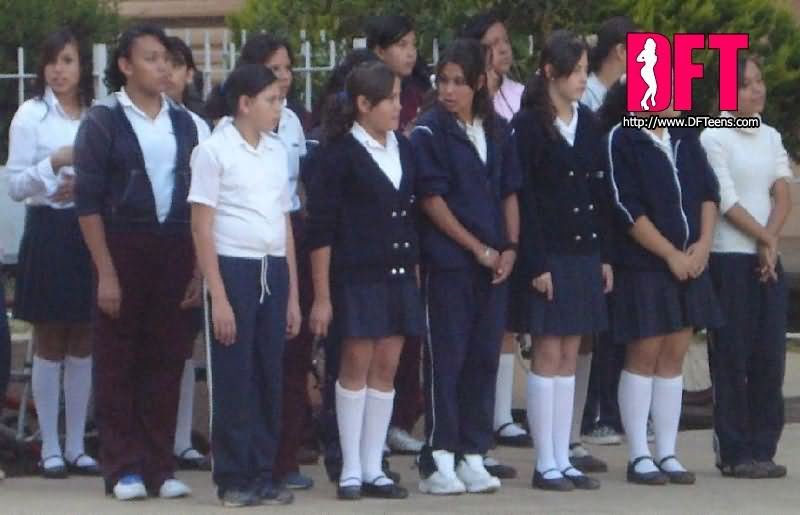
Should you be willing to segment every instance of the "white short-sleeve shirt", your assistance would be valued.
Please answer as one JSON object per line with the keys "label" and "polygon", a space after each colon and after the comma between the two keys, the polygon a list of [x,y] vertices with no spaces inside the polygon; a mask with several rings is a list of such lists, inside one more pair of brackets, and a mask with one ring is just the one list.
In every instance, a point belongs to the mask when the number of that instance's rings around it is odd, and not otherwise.
{"label": "white short-sleeve shirt", "polygon": [[177,152],[177,143],[169,111],[169,102],[163,94],[161,109],[155,119],[151,118],[134,104],[123,87],[119,92],[115,93],[120,104],[134,131],[143,155],[147,176],[150,181],[155,202],[157,219],[161,224],[165,221],[169,214],[172,204],[175,180],[175,171]]}
{"label": "white short-sleeve shirt", "polygon": [[[763,226],[767,225],[772,208],[771,189],[776,180],[792,177],[788,155],[779,133],[774,128],[762,122],[760,128],[736,129],[726,128],[704,129],[700,138],[710,163],[716,174],[720,187],[720,209],[723,214],[738,204],[746,210]],[[713,252],[723,252],[755,254],[757,250],[757,241],[738,229],[723,216],[716,225]],[[722,117],[734,116],[723,111]]]}
{"label": "white short-sleeve shirt", "polygon": [[286,255],[286,216],[291,207],[287,151],[281,140],[275,134],[263,134],[257,147],[250,145],[232,122],[214,131],[211,136],[193,151],[191,162],[192,178],[188,201],[192,203],[204,204],[215,208],[214,235],[217,254],[225,256],[258,259],[268,256],[282,257]]}
{"label": "white short-sleeve shirt", "polygon": [[73,145],[82,118],[73,118],[66,114],[52,90],[47,87],[42,98],[28,100],[19,107],[11,123],[9,131],[9,149],[6,170],[8,182],[9,194],[15,201],[23,201],[32,206],[49,206],[57,209],[72,208],[73,202],[60,203],[53,202],[50,198],[68,175],[74,175],[73,167],[69,166],[53,171],[50,156],[59,148]]}
{"label": "white short-sleeve shirt", "polygon": [[592,110],[592,111],[597,112],[602,105],[608,92],[608,88],[600,81],[597,75],[594,72],[589,75],[587,82],[585,91],[580,101]]}

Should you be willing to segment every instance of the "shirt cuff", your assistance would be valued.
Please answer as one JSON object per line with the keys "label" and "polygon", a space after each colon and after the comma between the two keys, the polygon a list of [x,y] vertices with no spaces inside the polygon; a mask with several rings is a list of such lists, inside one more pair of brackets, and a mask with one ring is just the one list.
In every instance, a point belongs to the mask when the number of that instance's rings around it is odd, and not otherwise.
{"label": "shirt cuff", "polygon": [[55,194],[59,185],[59,178],[53,169],[51,159],[48,157],[38,163],[36,169],[40,180],[41,180],[44,187],[44,196],[49,197]]}

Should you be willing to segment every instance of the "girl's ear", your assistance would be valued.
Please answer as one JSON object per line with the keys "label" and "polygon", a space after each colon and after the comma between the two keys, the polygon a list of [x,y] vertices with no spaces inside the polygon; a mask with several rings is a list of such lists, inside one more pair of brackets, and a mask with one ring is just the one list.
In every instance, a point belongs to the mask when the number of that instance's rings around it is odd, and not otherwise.
{"label": "girl's ear", "polygon": [[187,83],[191,85],[194,84],[195,70],[190,68],[187,68]]}
{"label": "girl's ear", "polygon": [[370,112],[373,106],[365,96],[359,95],[356,99],[356,104],[358,112],[362,114],[366,114]]}
{"label": "girl's ear", "polygon": [[117,61],[117,66],[118,68],[126,78],[130,78],[133,73],[132,67],[133,68],[132,64],[129,58],[125,57],[119,57]]}
{"label": "girl's ear", "polygon": [[237,112],[233,115],[240,114],[248,114],[250,110],[250,106],[252,105],[252,99],[246,95],[242,95],[238,97],[237,106]]}

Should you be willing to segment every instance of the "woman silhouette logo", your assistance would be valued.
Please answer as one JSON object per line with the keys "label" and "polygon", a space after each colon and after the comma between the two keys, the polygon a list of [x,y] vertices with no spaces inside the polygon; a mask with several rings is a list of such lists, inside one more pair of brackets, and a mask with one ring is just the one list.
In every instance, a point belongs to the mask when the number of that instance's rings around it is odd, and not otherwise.
{"label": "woman silhouette logo", "polygon": [[647,38],[643,49],[636,58],[636,63],[645,63],[640,72],[643,81],[647,84],[647,89],[640,103],[641,106],[644,111],[649,111],[648,98],[654,108],[656,104],[655,98],[658,90],[658,86],[655,74],[655,66],[658,61],[656,50],[657,46],[654,38]]}

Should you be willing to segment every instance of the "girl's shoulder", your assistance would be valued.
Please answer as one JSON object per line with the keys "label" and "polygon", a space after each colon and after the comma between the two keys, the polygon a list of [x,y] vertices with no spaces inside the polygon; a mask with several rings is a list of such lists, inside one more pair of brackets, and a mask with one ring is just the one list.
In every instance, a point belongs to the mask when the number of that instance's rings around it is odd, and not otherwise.
{"label": "girl's shoulder", "polygon": [[32,98],[20,105],[15,114],[12,121],[12,125],[17,126],[35,126],[42,122],[46,117],[49,109],[47,104],[44,100],[37,98]]}

